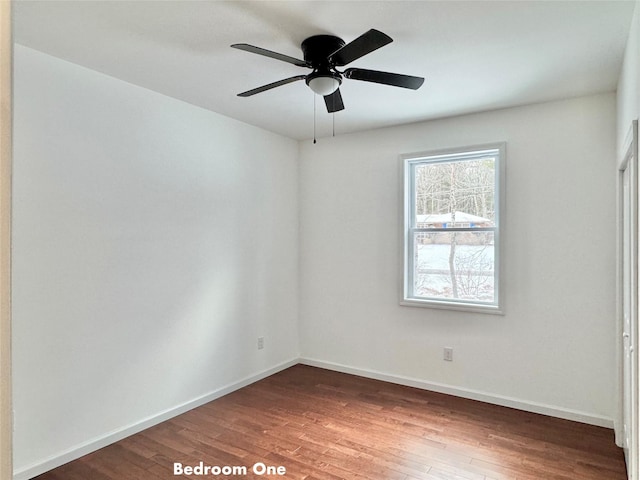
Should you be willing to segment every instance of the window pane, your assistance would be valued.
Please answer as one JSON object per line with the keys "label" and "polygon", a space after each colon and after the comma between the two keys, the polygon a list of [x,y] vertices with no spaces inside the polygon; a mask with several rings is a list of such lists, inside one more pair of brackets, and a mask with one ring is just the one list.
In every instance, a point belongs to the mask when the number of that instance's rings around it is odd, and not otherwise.
{"label": "window pane", "polygon": [[415,298],[426,298],[442,300],[467,300],[491,303],[495,302],[494,286],[495,282],[494,262],[495,250],[493,232],[444,232],[430,233],[418,232],[414,233],[413,293]]}
{"label": "window pane", "polygon": [[495,226],[495,157],[486,157],[478,160],[457,161],[442,163],[427,163],[415,165],[414,216],[414,228],[467,228]]}

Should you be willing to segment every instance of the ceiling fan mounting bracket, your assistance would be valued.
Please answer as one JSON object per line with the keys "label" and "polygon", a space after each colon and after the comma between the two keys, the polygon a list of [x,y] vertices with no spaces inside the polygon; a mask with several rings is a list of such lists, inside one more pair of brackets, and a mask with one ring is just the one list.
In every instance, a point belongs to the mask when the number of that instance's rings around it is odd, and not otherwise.
{"label": "ceiling fan mounting bracket", "polygon": [[336,79],[340,83],[342,83],[342,75],[338,72],[333,69],[330,69],[326,67],[319,67],[312,72],[306,76],[305,80],[308,85],[313,78],[324,77],[328,77]]}
{"label": "ceiling fan mounting bracket", "polygon": [[329,65],[329,56],[344,46],[345,42],[339,37],[331,35],[315,35],[304,40],[301,45],[305,61],[315,69]]}

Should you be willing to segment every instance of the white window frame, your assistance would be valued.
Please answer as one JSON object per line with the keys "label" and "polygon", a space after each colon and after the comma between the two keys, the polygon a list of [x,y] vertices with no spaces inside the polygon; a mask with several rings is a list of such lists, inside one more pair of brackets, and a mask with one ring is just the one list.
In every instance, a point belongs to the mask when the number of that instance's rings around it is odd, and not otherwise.
{"label": "white window frame", "polygon": [[[400,304],[405,306],[434,308],[503,315],[505,291],[504,286],[503,261],[505,198],[506,142],[489,144],[400,155],[402,174],[402,214],[403,222],[402,245],[401,293]],[[495,215],[494,240],[494,302],[417,297],[413,295],[413,263],[414,255],[413,234],[417,229],[412,223],[415,218],[415,191],[414,172],[417,165],[428,163],[447,163],[456,161],[477,160],[488,156],[495,158]]]}

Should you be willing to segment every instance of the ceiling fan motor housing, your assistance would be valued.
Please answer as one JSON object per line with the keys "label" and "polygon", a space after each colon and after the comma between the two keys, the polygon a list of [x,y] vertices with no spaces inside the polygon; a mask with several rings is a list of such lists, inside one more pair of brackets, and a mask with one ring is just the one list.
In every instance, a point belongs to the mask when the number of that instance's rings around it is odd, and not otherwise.
{"label": "ceiling fan motor housing", "polygon": [[330,35],[317,35],[308,38],[303,41],[301,45],[305,61],[311,65],[315,69],[330,66],[329,56],[344,46],[345,42],[341,38]]}

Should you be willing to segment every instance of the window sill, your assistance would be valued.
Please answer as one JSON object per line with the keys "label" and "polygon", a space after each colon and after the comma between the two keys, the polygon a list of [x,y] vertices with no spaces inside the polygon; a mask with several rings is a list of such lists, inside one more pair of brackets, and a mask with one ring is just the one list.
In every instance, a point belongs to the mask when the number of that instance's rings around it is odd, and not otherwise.
{"label": "window sill", "polygon": [[400,305],[411,307],[430,308],[448,310],[476,313],[499,315],[504,315],[504,312],[500,306],[483,304],[464,303],[444,301],[430,300],[406,299],[400,300]]}

